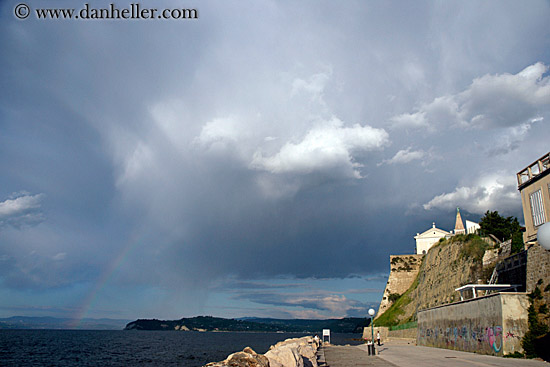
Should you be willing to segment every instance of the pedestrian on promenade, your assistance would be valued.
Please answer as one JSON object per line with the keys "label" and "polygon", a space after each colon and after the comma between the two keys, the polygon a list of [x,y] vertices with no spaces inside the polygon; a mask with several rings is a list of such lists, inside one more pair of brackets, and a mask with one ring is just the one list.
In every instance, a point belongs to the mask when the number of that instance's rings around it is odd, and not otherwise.
{"label": "pedestrian on promenade", "polygon": [[381,332],[377,331],[377,340],[378,346],[382,345],[380,343],[381,338],[380,337],[380,333]]}

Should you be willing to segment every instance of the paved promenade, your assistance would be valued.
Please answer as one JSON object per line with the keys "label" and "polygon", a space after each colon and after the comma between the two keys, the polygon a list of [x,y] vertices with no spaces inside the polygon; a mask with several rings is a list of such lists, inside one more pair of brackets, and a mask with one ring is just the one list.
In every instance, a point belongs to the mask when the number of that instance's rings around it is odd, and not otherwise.
{"label": "paved promenade", "polygon": [[365,366],[376,367],[384,367],[395,366],[377,356],[369,356],[366,350],[356,346],[327,346],[322,348],[324,355],[324,360],[319,360],[319,367],[361,367]]}
{"label": "paved promenade", "polygon": [[327,346],[323,348],[324,352],[325,364],[320,363],[319,367],[349,367],[358,366],[415,367],[432,366],[455,367],[469,367],[473,366],[480,367],[550,367],[550,364],[542,361],[497,357],[437,348],[416,346],[403,341],[391,341],[377,347],[377,356],[368,356],[366,345],[356,346]]}

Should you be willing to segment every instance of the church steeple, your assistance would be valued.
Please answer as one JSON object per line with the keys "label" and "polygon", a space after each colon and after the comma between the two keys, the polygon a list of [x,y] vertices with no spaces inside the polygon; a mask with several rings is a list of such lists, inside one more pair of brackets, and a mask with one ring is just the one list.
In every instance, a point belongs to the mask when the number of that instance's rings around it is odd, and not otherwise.
{"label": "church steeple", "polygon": [[461,217],[459,208],[457,206],[457,210],[456,219],[454,233],[457,234],[465,234],[466,231],[465,230],[462,219]]}

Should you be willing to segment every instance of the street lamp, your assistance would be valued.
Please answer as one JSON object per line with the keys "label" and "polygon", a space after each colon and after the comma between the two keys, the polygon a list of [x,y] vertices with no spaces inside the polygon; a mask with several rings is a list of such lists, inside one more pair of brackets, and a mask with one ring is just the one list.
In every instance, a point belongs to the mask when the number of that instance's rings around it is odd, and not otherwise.
{"label": "street lamp", "polygon": [[544,248],[548,250],[550,250],[550,222],[547,222],[538,228],[537,235],[537,239],[540,245]]}
{"label": "street lamp", "polygon": [[374,338],[373,323],[375,312],[376,311],[372,308],[371,307],[368,311],[369,316],[370,314],[371,320],[371,339],[373,355],[374,355]]}

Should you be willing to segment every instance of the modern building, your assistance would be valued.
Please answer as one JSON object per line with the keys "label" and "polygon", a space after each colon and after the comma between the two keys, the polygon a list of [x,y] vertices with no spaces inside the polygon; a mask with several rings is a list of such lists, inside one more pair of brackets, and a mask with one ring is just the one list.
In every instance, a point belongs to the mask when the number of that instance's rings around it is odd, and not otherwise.
{"label": "modern building", "polygon": [[550,153],[548,153],[532,163],[524,169],[517,173],[518,189],[521,195],[525,225],[524,242],[527,243],[536,241],[537,230],[543,224],[549,220],[550,216]]}
{"label": "modern building", "polygon": [[432,223],[432,228],[429,229],[420,234],[419,232],[414,238],[416,241],[416,254],[426,254],[431,247],[442,238],[450,235],[451,233],[435,227],[435,222]]}

